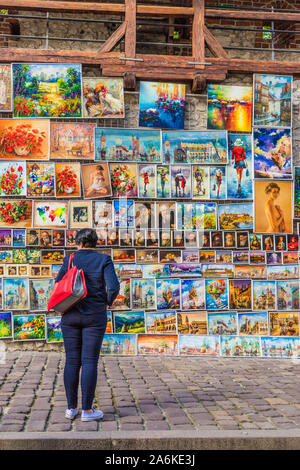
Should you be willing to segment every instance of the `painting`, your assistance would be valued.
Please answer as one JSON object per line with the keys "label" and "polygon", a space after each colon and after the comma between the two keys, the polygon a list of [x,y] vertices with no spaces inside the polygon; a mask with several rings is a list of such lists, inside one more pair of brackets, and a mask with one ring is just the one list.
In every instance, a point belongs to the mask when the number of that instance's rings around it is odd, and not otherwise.
{"label": "painting", "polygon": [[[223,230],[250,229],[253,229],[253,203],[240,203],[236,204],[234,203],[232,204],[224,204],[218,206],[218,210],[219,228]],[[260,230],[254,230],[260,233]]]}
{"label": "painting", "polygon": [[82,116],[81,108],[82,102],[81,98],[82,90],[81,79],[82,75],[81,70],[81,64],[24,64],[12,63],[13,87],[13,114],[15,118],[26,117],[76,118]]}
{"label": "painting", "polygon": [[262,250],[262,235],[258,234],[251,234],[253,233],[249,234],[250,248],[250,250],[256,251],[257,250]]}
{"label": "painting", "polygon": [[159,334],[138,334],[138,354],[141,355],[171,356],[178,356],[178,335]]}
{"label": "painting", "polygon": [[123,264],[115,264],[114,266],[118,278],[140,278],[145,277],[147,276],[143,276],[143,270],[141,265]]}
{"label": "painting", "polygon": [[38,263],[40,262],[41,254],[41,250],[37,249],[28,249],[26,250],[27,258],[27,262],[30,264]]}
{"label": "painting", "polygon": [[252,306],[252,289],[251,280],[229,280],[229,308],[232,309],[242,310],[249,309],[251,310]]}
{"label": "painting", "polygon": [[46,318],[45,314],[31,314],[27,315],[13,315],[13,341],[38,340],[45,340],[45,328]]}
{"label": "painting", "polygon": [[296,218],[300,218],[300,167],[298,166],[296,167],[294,167],[294,217]]}
{"label": "painting", "polygon": [[81,165],[82,182],[83,184],[84,198],[87,199],[107,197],[111,196],[112,194],[110,182],[110,175],[107,163],[97,163],[95,164],[87,164]]}
{"label": "painting", "polygon": [[56,198],[66,198],[81,197],[80,167],[80,163],[76,162],[70,163],[55,163],[56,181]]}
{"label": "painting", "polygon": [[[8,338],[12,338],[12,312],[0,312],[0,339]],[[0,84],[1,86],[1,81]],[[1,87],[0,90],[1,92]]]}
{"label": "painting", "polygon": [[166,199],[170,198],[170,166],[168,165],[157,165],[156,170],[156,182],[157,194],[157,198]]}
{"label": "painting", "polygon": [[34,227],[41,228],[67,228],[68,224],[68,203],[61,201],[33,201],[33,223]]}
{"label": "painting", "polygon": [[8,263],[12,263],[12,251],[10,250],[1,250],[0,253],[0,262],[1,264]]}
{"label": "painting", "polygon": [[[60,250],[56,249],[58,250],[41,250],[41,263],[46,264],[50,263],[55,264],[60,264],[63,262],[64,254],[64,250]],[[53,267],[52,265],[52,269],[53,271]]]}
{"label": "painting", "polygon": [[83,117],[88,118],[124,118],[125,114],[124,95],[123,78],[106,78],[100,77],[94,78],[86,77],[82,79],[83,93]]}
{"label": "painting", "polygon": [[156,165],[150,164],[138,164],[138,198],[156,198]]}
{"label": "painting", "polygon": [[268,315],[270,315],[270,336],[299,336],[299,312],[272,312]]}
{"label": "painting", "polygon": [[182,310],[190,310],[205,309],[205,284],[203,279],[182,279],[181,282],[181,306]]}
{"label": "painting", "polygon": [[261,266],[237,265],[235,266],[234,267],[234,277],[244,279],[244,278],[257,279],[266,279],[267,277],[267,270],[266,266]]}
{"label": "painting", "polygon": [[166,163],[174,163],[178,164],[187,163],[210,164],[226,164],[228,160],[227,157],[227,131],[189,131],[163,131],[162,134],[163,156],[163,161]]}
{"label": "painting", "polygon": [[111,228],[113,225],[113,223],[112,202],[108,201],[93,201],[93,227],[98,228]]}
{"label": "painting", "polygon": [[137,164],[110,164],[110,175],[112,191],[112,197],[138,197],[138,183]]}
{"label": "painting", "polygon": [[113,333],[113,327],[112,316],[112,312],[108,311],[107,312],[107,322],[106,327],[105,334]]}
{"label": "painting", "polygon": [[299,283],[297,279],[297,281],[285,280],[277,281],[277,310],[299,310],[300,307],[299,302]]}
{"label": "painting", "polygon": [[293,206],[292,182],[286,181],[260,181],[256,180],[254,183],[255,202],[254,207],[255,218],[254,231],[260,233],[293,233],[293,222],[292,218]]}
{"label": "painting", "polygon": [[33,160],[49,160],[49,120],[33,119],[13,120],[15,119],[0,119],[0,159]]}
{"label": "painting", "polygon": [[157,310],[180,309],[180,279],[169,279],[167,280],[156,280],[156,288],[157,306]]}
{"label": "painting", "polygon": [[29,286],[27,278],[13,278],[9,279],[3,279],[3,306],[4,310],[25,310],[29,309]]}
{"label": "painting", "polygon": [[252,142],[252,136],[248,134],[228,134],[228,152],[227,183],[227,197],[230,199],[253,199],[253,171]]}
{"label": "painting", "polygon": [[131,279],[131,290],[132,304],[132,308],[138,310],[142,309],[147,310],[156,309],[155,279]]}
{"label": "painting", "polygon": [[176,203],[172,202],[159,202],[156,204],[157,214],[157,225],[159,229],[170,229],[175,228],[176,220]]}
{"label": "painting", "polygon": [[30,162],[26,162],[27,193],[27,197],[39,197],[43,196],[48,197],[55,196],[55,163],[36,162],[32,163]]}
{"label": "painting", "polygon": [[228,308],[228,280],[220,278],[222,279],[210,279],[212,280],[205,279],[205,302],[207,310],[223,310]]}
{"label": "painting", "polygon": [[288,76],[274,75],[254,74],[254,126],[262,126],[291,127],[292,99],[292,90],[293,76]]}
{"label": "painting", "polygon": [[122,279],[118,282],[120,282],[120,290],[118,295],[114,301],[111,307],[110,306],[111,310],[128,310],[131,308],[130,293],[130,279]]}
{"label": "painting", "polygon": [[188,335],[179,335],[179,356],[211,356],[215,357],[220,355],[220,336],[198,335]]}
{"label": "painting", "polygon": [[208,199],[210,194],[210,183],[209,168],[204,166],[192,165],[192,197],[195,199]]}
{"label": "painting", "polygon": [[[39,246],[39,232],[41,232],[37,229],[27,229],[26,232],[26,242],[27,246]],[[1,231],[0,233],[1,235]]]}
{"label": "painting", "polygon": [[69,206],[70,214],[70,226],[69,224],[70,229],[83,228],[92,227],[92,220],[91,201],[70,201],[70,208]]}
{"label": "painting", "polygon": [[0,247],[12,246],[12,230],[8,230],[10,229],[6,230],[0,230]]}
{"label": "painting", "polygon": [[246,86],[236,86],[218,85],[208,84],[207,89],[208,102],[207,111],[207,129],[225,130],[239,132],[251,132],[252,128],[252,87]]}
{"label": "painting", "polygon": [[12,79],[11,74],[11,65],[9,64],[0,64],[0,111],[3,112],[7,112],[12,111],[12,100],[11,79]]}
{"label": "painting", "polygon": [[4,201],[0,201],[0,227],[24,227],[24,228],[32,226],[32,200],[18,200],[8,199]]}
{"label": "painting", "polygon": [[134,209],[134,201],[130,200],[124,200],[120,199],[113,201],[114,215],[114,223],[115,227],[126,228],[133,228],[135,220]]}
{"label": "painting", "polygon": [[177,328],[176,311],[166,311],[164,312],[146,312],[146,328],[148,334],[177,334]]}
{"label": "painting", "polygon": [[295,265],[273,265],[267,266],[267,278],[271,280],[284,279],[298,279],[299,277],[299,266],[294,264]]}
{"label": "painting", "polygon": [[[156,223],[155,202],[142,202],[138,201],[140,202],[135,202],[135,227],[138,229],[149,229],[149,230],[156,227]],[[152,244],[151,242],[151,238],[150,236],[148,246],[150,247],[155,245],[155,242],[152,236]],[[147,233],[153,233],[152,229],[151,231]]]}
{"label": "painting", "polygon": [[215,166],[209,168],[210,188],[210,199],[226,199],[226,168],[223,166]]}
{"label": "painting", "polygon": [[178,311],[177,316],[178,333],[180,334],[207,335],[207,312],[185,312],[179,313]]}
{"label": "painting", "polygon": [[140,81],[139,108],[139,127],[149,127],[169,129],[184,129],[184,117],[186,85],[185,84],[152,82]]}
{"label": "painting", "polygon": [[136,355],[137,349],[137,335],[131,334],[105,334],[103,340],[101,350],[101,355],[111,355],[113,356],[118,355],[122,355],[129,356]]}
{"label": "painting", "polygon": [[53,317],[47,317],[46,320],[46,337],[47,343],[56,343],[63,342],[63,337],[61,327],[61,316],[57,316]]}
{"label": "painting", "polygon": [[280,337],[261,337],[262,357],[289,358],[300,358],[300,339],[293,337],[286,338]]}
{"label": "painting", "polygon": [[145,318],[144,311],[136,311],[132,312],[113,312],[114,326],[114,333],[128,333],[130,334],[145,333]]}
{"label": "painting", "polygon": [[217,207],[216,203],[176,203],[177,211],[177,230],[193,230],[197,229],[202,230],[212,230],[217,228]]}
{"label": "painting", "polygon": [[290,129],[266,128],[254,128],[253,134],[254,150],[254,174],[255,178],[272,179],[292,179],[292,134]]}
{"label": "painting", "polygon": [[50,279],[31,279],[29,283],[30,301],[30,310],[37,311],[42,311],[47,309],[48,302],[53,289],[54,281],[51,277]]}
{"label": "painting", "polygon": [[26,163],[21,161],[22,162],[14,161],[0,161],[0,196],[26,196]]}
{"label": "painting", "polygon": [[238,320],[239,330],[238,334],[242,336],[251,336],[249,335],[259,336],[268,335],[268,312],[256,312],[258,313],[249,312],[247,313],[238,313]]}
{"label": "painting", "polygon": [[13,263],[21,264],[27,262],[27,254],[25,249],[13,249],[12,252],[13,255],[12,260]]}
{"label": "painting", "polygon": [[202,264],[201,267],[201,273],[203,277],[207,277],[209,278],[217,276],[220,277],[226,278],[234,277],[234,268],[233,264],[215,264],[211,263],[213,264]]}
{"label": "painting", "polygon": [[18,247],[25,247],[26,245],[26,229],[14,229],[13,232],[13,246]]}
{"label": "painting", "polygon": [[85,122],[50,122],[50,159],[66,159],[71,160],[75,159],[86,160],[94,160],[95,147],[94,144],[94,135],[96,124]]}
{"label": "painting", "polygon": [[61,247],[65,246],[65,232],[62,228],[62,230],[53,230],[52,235],[52,243],[53,247]]}
{"label": "painting", "polygon": [[208,335],[237,335],[237,312],[223,312],[221,313],[208,313]]}
{"label": "painting", "polygon": [[171,198],[191,198],[191,167],[182,165],[171,165]]}
{"label": "painting", "polygon": [[274,310],[276,307],[276,288],[275,281],[258,280],[254,280],[252,285],[253,297],[253,301],[252,306],[253,310]]}
{"label": "painting", "polygon": [[32,278],[48,278],[52,276],[52,266],[51,264],[47,265],[33,264],[34,265],[29,265],[29,277]]}
{"label": "painting", "polygon": [[242,337],[234,336],[221,336],[221,355],[226,357],[227,356],[239,357],[256,356],[256,357],[261,355],[260,346],[260,338],[252,336],[240,336]]}
{"label": "painting", "polygon": [[116,263],[134,263],[135,261],[135,257],[136,251],[133,249],[115,249],[114,248],[112,257],[115,264]]}
{"label": "painting", "polygon": [[160,130],[150,129],[149,130],[143,129],[107,128],[95,128],[95,160],[103,161],[138,162],[160,163],[161,159],[161,145]]}

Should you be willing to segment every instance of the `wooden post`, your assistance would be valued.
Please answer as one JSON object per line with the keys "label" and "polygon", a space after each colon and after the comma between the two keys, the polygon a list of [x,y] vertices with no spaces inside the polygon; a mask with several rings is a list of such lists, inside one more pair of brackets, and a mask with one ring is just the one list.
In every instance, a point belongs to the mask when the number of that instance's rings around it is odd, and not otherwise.
{"label": "wooden post", "polygon": [[205,0],[193,0],[194,15],[193,19],[192,38],[192,54],[195,60],[196,61],[203,62],[205,57],[205,53],[204,30],[204,24],[205,4]]}
{"label": "wooden post", "polygon": [[125,57],[132,58],[136,58],[136,0],[125,0],[125,20],[127,25],[126,29],[125,38]]}

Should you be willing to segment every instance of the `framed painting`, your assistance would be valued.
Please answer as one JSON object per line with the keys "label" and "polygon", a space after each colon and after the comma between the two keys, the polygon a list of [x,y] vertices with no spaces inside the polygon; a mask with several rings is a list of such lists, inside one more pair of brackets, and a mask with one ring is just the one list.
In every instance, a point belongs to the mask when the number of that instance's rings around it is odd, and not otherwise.
{"label": "framed painting", "polygon": [[39,239],[40,233],[39,229],[27,229],[26,232],[26,245],[29,246],[39,246]]}
{"label": "framed painting", "polygon": [[52,276],[52,266],[51,264],[47,265],[36,264],[32,265],[29,265],[29,278],[48,278]]}
{"label": "framed painting", "polygon": [[9,162],[0,160],[0,196],[26,196],[26,163],[21,161],[22,162],[13,161]]}
{"label": "framed painting", "polygon": [[204,279],[182,279],[181,282],[181,290],[180,294],[181,300],[181,306],[182,310],[190,310],[205,309],[205,283]]}
{"label": "framed painting", "polygon": [[70,208],[69,206],[70,214],[70,229],[83,228],[92,227],[92,210],[91,201],[85,201],[70,201]]}
{"label": "framed painting", "polygon": [[0,159],[5,159],[10,160],[14,159],[19,160],[49,160],[49,126],[50,122],[49,120],[35,119],[24,119],[20,120],[8,119],[0,119]]}
{"label": "framed painting", "polygon": [[181,302],[180,295],[180,279],[168,279],[166,280],[156,280],[156,288],[157,306],[157,310],[180,309]]}
{"label": "framed painting", "polygon": [[262,356],[265,357],[291,358],[300,358],[300,338],[290,337],[286,338],[282,337],[262,337],[261,342]]}
{"label": "framed painting", "polygon": [[50,122],[50,159],[87,160],[94,160],[95,147],[94,142],[94,135],[96,124],[85,122]]}
{"label": "framed painting", "polygon": [[251,310],[252,306],[252,288],[251,279],[246,279],[242,280],[229,280],[229,308],[235,310]]}
{"label": "framed painting", "polygon": [[24,227],[24,228],[32,226],[32,200],[18,200],[8,199],[10,200],[0,201],[0,227]]}
{"label": "framed painting", "polygon": [[46,337],[47,343],[56,343],[63,342],[63,339],[61,327],[61,316],[56,316],[52,317],[47,317],[46,320]]}
{"label": "framed painting", "polygon": [[207,333],[207,312],[203,311],[204,312],[191,312],[177,313],[177,317],[178,331],[179,334],[190,334],[197,335],[201,334],[206,335]]}
{"label": "framed painting", "polygon": [[0,250],[0,263],[3,264],[12,263],[12,250],[2,250],[4,249]]}
{"label": "framed painting", "polygon": [[261,355],[260,341],[260,337],[244,336],[238,337],[240,336],[221,336],[221,355],[227,357],[233,356],[234,357],[249,357],[253,356],[256,357]]}
{"label": "framed painting", "polygon": [[241,336],[251,336],[249,335],[260,336],[266,335],[269,333],[268,322],[268,312],[259,312],[255,313],[251,312],[246,313],[238,313],[238,321],[239,329],[238,334]]}
{"label": "framed painting", "polygon": [[114,217],[114,226],[122,228],[133,228],[135,220],[134,209],[134,200],[124,200],[120,199],[113,201]]}
{"label": "framed painting", "polygon": [[267,278],[271,280],[292,279],[298,279],[299,277],[299,265],[288,265],[284,264],[286,265],[273,265],[267,266]]}
{"label": "framed painting", "polygon": [[11,65],[9,64],[0,64],[0,111],[3,112],[8,112],[12,111],[12,86]]}
{"label": "framed painting", "polygon": [[14,118],[27,117],[75,118],[82,117],[82,80],[81,64],[30,64],[12,63],[12,69],[13,95],[13,112]]}
{"label": "framed painting", "polygon": [[[218,206],[218,210],[219,228],[223,230],[248,229],[253,229],[253,203],[247,203],[239,204],[232,203],[234,204],[224,204]],[[259,232],[261,230],[254,230]]]}
{"label": "framed painting", "polygon": [[76,162],[69,163],[55,163],[56,181],[56,198],[66,198],[81,197],[81,192],[80,163]]}
{"label": "framed painting", "polygon": [[[155,229],[156,225],[156,219],[155,202],[149,202],[145,201],[145,202],[136,201],[134,205],[135,205],[135,227],[138,229],[148,229],[152,233],[156,233],[151,229]],[[158,246],[152,236],[149,240],[149,247],[154,246]],[[152,238],[152,243],[151,241]]]}
{"label": "framed painting", "polygon": [[132,334],[145,333],[145,316],[144,311],[136,311],[132,312],[113,312],[114,330],[115,333],[128,333]]}
{"label": "framed painting", "polygon": [[282,311],[283,310],[299,310],[300,305],[299,304],[299,283],[297,279],[297,281],[287,280],[278,280],[277,283],[277,309]]}
{"label": "framed painting", "polygon": [[208,167],[196,165],[192,165],[192,197],[195,199],[205,199],[209,198],[210,194],[210,176]]}
{"label": "framed painting", "polygon": [[189,131],[162,131],[163,161],[166,163],[173,163],[178,164],[187,163],[210,164],[226,164],[228,160],[227,155],[227,131]]}
{"label": "framed painting", "polygon": [[124,91],[123,78],[106,78],[102,77],[96,78],[85,77],[82,79],[83,91],[83,117],[88,118],[99,118],[103,119],[107,118],[124,118],[125,116]]}
{"label": "framed painting", "polygon": [[253,296],[252,305],[252,310],[274,310],[276,307],[276,281],[257,280],[253,280],[252,289]]}
{"label": "framed painting", "polygon": [[135,259],[136,251],[133,249],[113,249],[113,253],[112,256],[114,263],[135,263]]}
{"label": "framed painting", "polygon": [[270,336],[299,336],[299,312],[269,312],[270,328]]}
{"label": "framed painting", "polygon": [[252,145],[252,135],[246,134],[228,134],[228,157],[229,155],[227,171],[227,195],[228,199],[253,199],[253,168]]}
{"label": "framed painting", "polygon": [[210,279],[212,280],[205,279],[205,301],[207,310],[224,310],[228,309],[228,280],[220,278],[222,279]]}
{"label": "framed painting", "polygon": [[37,228],[67,228],[68,224],[68,202],[60,201],[33,201],[33,226]]}
{"label": "framed painting", "polygon": [[26,162],[27,189],[27,197],[42,197],[40,196],[50,197],[55,196],[55,163],[36,162],[32,163],[30,162]]}
{"label": "framed painting", "polygon": [[18,265],[6,265],[5,268],[5,277],[28,277],[29,273],[29,265],[27,264],[22,264]]}
{"label": "framed painting", "polygon": [[140,81],[139,108],[139,127],[150,127],[170,129],[184,129],[184,118],[186,86],[184,84],[170,83],[152,82]]}
{"label": "framed painting", "polygon": [[46,340],[45,333],[46,314],[33,314],[23,315],[13,315],[13,341],[38,340]]}
{"label": "framed painting", "polygon": [[110,201],[93,201],[92,203],[93,215],[93,227],[98,228],[111,228],[113,225],[113,219],[112,202]]}
{"label": "framed painting", "polygon": [[0,339],[11,338],[12,338],[12,312],[0,312]]}
{"label": "framed painting", "polygon": [[156,198],[156,165],[150,164],[138,164],[138,197],[143,198]]}
{"label": "framed painting", "polygon": [[208,335],[237,335],[237,312],[226,312],[218,313],[220,312],[214,313],[208,313]]}
{"label": "framed painting", "polygon": [[141,310],[139,309],[148,310],[155,310],[156,308],[155,279],[131,279],[131,290],[132,308],[136,310]]}
{"label": "framed painting", "polygon": [[253,118],[254,126],[265,126],[286,127],[291,127],[292,115],[292,93],[293,77],[291,76],[272,75],[258,74],[254,74],[254,81],[253,85],[254,91],[254,116]]}
{"label": "framed painting", "polygon": [[111,163],[110,166],[110,178],[112,190],[112,197],[138,197],[138,181],[137,164],[115,164]]}
{"label": "framed painting", "polygon": [[129,356],[136,355],[137,349],[137,335],[133,334],[105,334],[103,340],[101,350],[101,355],[124,356]]}
{"label": "framed painting", "polygon": [[31,279],[29,283],[30,301],[30,310],[37,311],[43,311],[47,310],[48,302],[53,289],[54,281],[53,277],[48,279]]}
{"label": "framed painting", "polygon": [[112,195],[110,180],[110,174],[109,169],[107,163],[96,163],[94,164],[87,164],[81,165],[81,171],[83,187],[84,197],[86,199],[109,197]]}
{"label": "framed painting", "polygon": [[288,180],[292,179],[292,133],[291,129],[270,128],[254,128],[253,132],[254,152],[254,177],[258,179],[283,179]]}
{"label": "framed painting", "polygon": [[191,198],[191,166],[189,165],[185,166],[181,165],[171,165],[171,198]]}
{"label": "framed painting", "polygon": [[41,254],[41,250],[37,249],[28,249],[26,250],[27,256],[27,262],[30,264],[38,263],[40,262]]}
{"label": "framed painting", "polygon": [[159,335],[155,334],[138,334],[138,355],[145,355],[168,356],[178,356],[178,335],[172,335],[164,334]]}
{"label": "framed painting", "polygon": [[252,87],[246,86],[217,85],[209,84],[207,87],[207,95],[208,99],[207,110],[207,129],[226,130],[240,132],[252,132]]}
{"label": "framed painting", "polygon": [[107,312],[107,323],[106,327],[105,334],[113,333],[113,327],[112,316],[112,312],[108,311]]}
{"label": "framed painting", "polygon": [[8,279],[4,278],[3,281],[3,306],[4,310],[29,310],[29,278],[12,278]]}
{"label": "framed painting", "polygon": [[182,356],[220,356],[220,337],[211,335],[199,335],[187,334],[181,335],[180,333],[179,338],[179,355]]}
{"label": "framed painting", "polygon": [[177,320],[176,311],[167,311],[163,312],[146,312],[146,328],[148,334],[172,334],[177,333]]}
{"label": "framed painting", "polygon": [[296,218],[300,218],[300,168],[299,166],[295,166],[297,167],[294,167],[294,217]]}
{"label": "framed painting", "polygon": [[0,230],[0,247],[3,247],[12,246],[12,230],[8,230],[10,229],[6,230]]}
{"label": "framed painting", "polygon": [[130,291],[131,293],[130,284],[130,279],[121,279],[120,282],[120,290],[118,295],[114,301],[110,308],[112,310],[130,310],[131,306]]}
{"label": "framed painting", "polygon": [[254,266],[244,265],[235,265],[234,268],[234,277],[238,278],[239,279],[247,278],[254,279],[266,279],[267,277],[267,268],[264,264],[264,266],[258,266],[252,265]]}
{"label": "framed painting", "polygon": [[223,166],[215,166],[209,168],[210,188],[210,195],[209,199],[213,200],[216,199],[220,200],[221,199],[226,199],[226,193],[227,195],[226,186],[226,168]]}
{"label": "framed painting", "polygon": [[157,194],[157,198],[167,199],[170,198],[170,166],[168,165],[157,165],[156,168],[156,180]]}
{"label": "framed painting", "polygon": [[64,254],[65,256],[64,250],[41,250],[41,263],[46,264],[52,263],[53,264],[60,264],[63,262]]}

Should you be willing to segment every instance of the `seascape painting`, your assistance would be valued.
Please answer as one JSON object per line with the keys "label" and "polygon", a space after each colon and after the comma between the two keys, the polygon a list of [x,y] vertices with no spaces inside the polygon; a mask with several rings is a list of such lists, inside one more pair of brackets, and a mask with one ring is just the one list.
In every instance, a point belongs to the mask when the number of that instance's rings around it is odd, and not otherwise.
{"label": "seascape painting", "polygon": [[102,78],[104,77],[94,78],[86,77],[82,79],[82,83],[83,91],[82,89],[83,101],[82,105],[83,111],[83,117],[90,118],[99,118],[103,119],[120,118],[125,118],[124,90],[123,83],[123,78]]}
{"label": "seascape painting", "polygon": [[223,230],[250,229],[254,228],[253,227],[253,203],[245,203],[243,204],[226,204],[218,206],[219,228]]}
{"label": "seascape painting", "polygon": [[262,337],[261,339],[262,357],[289,358],[300,358],[300,338],[290,337],[286,338],[282,337]]}

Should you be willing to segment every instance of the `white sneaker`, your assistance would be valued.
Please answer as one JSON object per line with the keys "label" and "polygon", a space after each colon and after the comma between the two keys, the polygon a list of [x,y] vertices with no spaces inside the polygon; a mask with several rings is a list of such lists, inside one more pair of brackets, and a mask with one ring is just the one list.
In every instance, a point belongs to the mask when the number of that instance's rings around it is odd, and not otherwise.
{"label": "white sneaker", "polygon": [[79,411],[75,409],[70,408],[72,409],[66,409],[65,416],[65,418],[73,420],[77,415],[78,415]]}
{"label": "white sneaker", "polygon": [[96,410],[94,408],[92,413],[91,413],[84,411],[82,411],[81,416],[81,421],[88,421],[97,420],[103,418],[104,414],[101,410]]}

